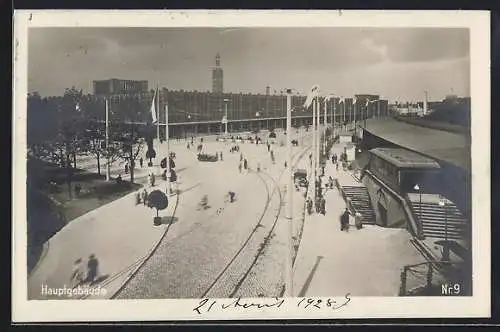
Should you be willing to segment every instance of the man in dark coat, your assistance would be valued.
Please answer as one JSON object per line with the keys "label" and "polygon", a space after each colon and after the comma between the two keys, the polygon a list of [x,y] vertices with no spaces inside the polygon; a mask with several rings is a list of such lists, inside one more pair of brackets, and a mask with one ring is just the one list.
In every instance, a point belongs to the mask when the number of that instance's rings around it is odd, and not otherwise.
{"label": "man in dark coat", "polygon": [[349,223],[349,212],[347,208],[346,208],[344,212],[341,216],[340,218],[341,224],[341,231],[348,231]]}

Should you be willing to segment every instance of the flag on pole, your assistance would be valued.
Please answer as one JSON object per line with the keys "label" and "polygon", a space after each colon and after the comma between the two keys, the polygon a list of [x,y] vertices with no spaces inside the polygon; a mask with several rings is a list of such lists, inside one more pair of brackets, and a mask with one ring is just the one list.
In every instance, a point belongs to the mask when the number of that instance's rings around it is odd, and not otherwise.
{"label": "flag on pole", "polygon": [[357,100],[357,99],[355,96],[353,99],[353,105],[356,104]]}
{"label": "flag on pole", "polygon": [[345,98],[344,97],[340,97],[339,100],[339,105],[341,103],[345,103]]}
{"label": "flag on pole", "polygon": [[314,85],[311,89],[311,90],[307,96],[306,100],[304,104],[304,108],[307,109],[311,106],[313,99],[319,95],[319,87],[318,85]]}
{"label": "flag on pole", "polygon": [[76,103],[75,108],[76,111],[78,112],[82,111],[81,110],[79,103]]}
{"label": "flag on pole", "polygon": [[158,120],[157,114],[156,111],[156,102],[155,104],[156,98],[156,91],[157,93],[156,89],[155,91],[152,102],[150,110],[151,111],[152,121],[153,124],[157,124]]}

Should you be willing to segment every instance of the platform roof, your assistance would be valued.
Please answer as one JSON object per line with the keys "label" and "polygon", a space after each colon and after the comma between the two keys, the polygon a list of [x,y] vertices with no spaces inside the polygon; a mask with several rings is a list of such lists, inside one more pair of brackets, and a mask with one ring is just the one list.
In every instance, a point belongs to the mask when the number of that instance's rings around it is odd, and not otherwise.
{"label": "platform roof", "polygon": [[366,131],[403,148],[411,150],[440,161],[444,161],[462,168],[466,170],[470,170],[470,146],[466,135],[462,134],[443,131],[410,124],[390,118],[382,118],[380,119],[370,119],[366,121]]}
{"label": "platform roof", "polygon": [[400,168],[417,168],[436,169],[440,168],[439,163],[432,159],[416,152],[411,151],[403,148],[375,148],[370,150],[370,154],[371,153],[383,159]]}

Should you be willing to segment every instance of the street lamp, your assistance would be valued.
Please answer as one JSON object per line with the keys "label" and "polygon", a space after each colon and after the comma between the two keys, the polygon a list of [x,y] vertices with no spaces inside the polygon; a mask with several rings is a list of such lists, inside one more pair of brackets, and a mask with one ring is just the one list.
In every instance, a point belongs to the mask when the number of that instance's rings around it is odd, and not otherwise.
{"label": "street lamp", "polygon": [[439,206],[443,207],[444,211],[445,221],[445,240],[443,245],[443,249],[442,260],[445,261],[449,261],[450,251],[449,253],[448,238],[448,234],[447,215],[447,206],[446,199],[444,198],[440,198],[439,202]]}
{"label": "street lamp", "polygon": [[227,104],[229,100],[228,99],[224,99],[225,107],[225,116],[224,120],[225,124],[225,134],[227,137],[228,133],[228,122],[227,115],[228,117],[227,110]]}
{"label": "street lamp", "polygon": [[419,222],[422,223],[422,193],[418,184],[415,184],[414,189],[415,190],[419,192]]}

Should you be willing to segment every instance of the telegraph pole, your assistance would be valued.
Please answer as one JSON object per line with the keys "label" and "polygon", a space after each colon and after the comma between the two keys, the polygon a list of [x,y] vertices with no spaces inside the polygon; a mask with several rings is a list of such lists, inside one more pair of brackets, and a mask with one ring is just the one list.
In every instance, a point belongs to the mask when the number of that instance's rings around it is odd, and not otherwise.
{"label": "telegraph pole", "polygon": [[291,142],[292,138],[291,113],[292,109],[291,100],[291,89],[287,89],[287,119],[286,128],[287,150],[287,165],[288,187],[287,192],[288,196],[287,213],[287,245],[288,249],[286,255],[286,277],[285,288],[287,297],[293,297],[293,267],[292,254],[293,218],[293,189],[292,154],[292,146]]}
{"label": "telegraph pole", "polygon": [[167,154],[166,165],[167,184],[166,188],[167,194],[168,196],[171,192],[171,185],[170,180],[171,176],[170,171],[170,162],[169,141],[169,129],[168,110],[168,99],[165,105],[165,123],[166,131],[165,129],[166,149],[166,156]]}
{"label": "telegraph pole", "polygon": [[316,199],[316,166],[315,168],[316,160],[316,132],[315,134],[316,126],[316,97],[314,97],[312,102],[313,112],[312,138],[312,153],[311,166],[311,170],[313,186],[312,199],[314,203]]}
{"label": "telegraph pole", "polygon": [[107,98],[105,101],[105,136],[106,156],[106,181],[110,181],[110,168],[109,147],[109,102]]}

